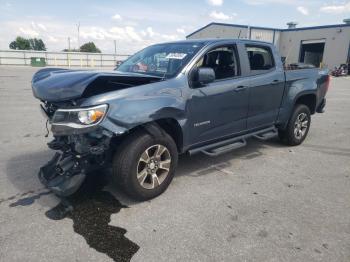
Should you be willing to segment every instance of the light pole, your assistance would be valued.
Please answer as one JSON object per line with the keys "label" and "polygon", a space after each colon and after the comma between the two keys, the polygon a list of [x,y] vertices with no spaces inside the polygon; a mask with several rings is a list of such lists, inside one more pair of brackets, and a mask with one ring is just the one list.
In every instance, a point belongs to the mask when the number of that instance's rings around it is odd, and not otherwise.
{"label": "light pole", "polygon": [[71,48],[70,41],[70,37],[68,37],[68,51],[69,53]]}
{"label": "light pole", "polygon": [[77,48],[79,52],[80,50],[80,23],[79,21],[77,25],[78,39],[77,37],[78,43],[78,48]]}
{"label": "light pole", "polygon": [[117,60],[116,51],[117,50],[116,47],[116,40],[114,40],[114,51],[115,57],[114,55],[115,59],[115,63],[117,64]]}

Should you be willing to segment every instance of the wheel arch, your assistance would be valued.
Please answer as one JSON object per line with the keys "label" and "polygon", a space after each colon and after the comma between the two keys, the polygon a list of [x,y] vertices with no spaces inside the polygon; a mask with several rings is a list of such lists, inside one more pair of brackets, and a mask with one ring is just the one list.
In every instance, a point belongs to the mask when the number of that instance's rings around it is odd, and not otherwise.
{"label": "wheel arch", "polygon": [[172,118],[162,118],[164,119],[159,119],[154,121],[158,126],[164,130],[167,134],[171,136],[177,146],[178,152],[182,152],[183,148],[183,131],[179,123],[176,119]]}
{"label": "wheel arch", "polygon": [[303,93],[299,95],[295,100],[294,106],[296,106],[298,104],[302,104],[306,105],[309,109],[312,115],[313,114],[316,112],[316,105],[317,99],[316,94],[312,93]]}
{"label": "wheel arch", "polygon": [[120,142],[127,136],[133,133],[142,129],[151,134],[155,136],[158,136],[162,134],[162,132],[166,132],[174,141],[177,147],[179,153],[182,153],[183,151],[184,142],[183,131],[180,124],[177,119],[171,118],[162,118],[138,125],[130,129],[125,133],[119,136],[115,136],[112,142],[116,148]]}

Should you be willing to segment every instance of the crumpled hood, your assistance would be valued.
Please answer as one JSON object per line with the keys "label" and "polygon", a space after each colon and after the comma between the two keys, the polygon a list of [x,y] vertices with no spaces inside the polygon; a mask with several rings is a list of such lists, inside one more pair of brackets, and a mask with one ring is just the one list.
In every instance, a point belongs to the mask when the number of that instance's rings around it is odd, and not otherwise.
{"label": "crumpled hood", "polygon": [[32,88],[34,96],[39,99],[44,101],[55,102],[71,100],[82,97],[87,97],[103,93],[131,87],[160,81],[162,78],[134,73],[124,73],[116,71],[105,72],[89,70],[73,70],[58,68],[45,68],[35,73],[32,80]]}

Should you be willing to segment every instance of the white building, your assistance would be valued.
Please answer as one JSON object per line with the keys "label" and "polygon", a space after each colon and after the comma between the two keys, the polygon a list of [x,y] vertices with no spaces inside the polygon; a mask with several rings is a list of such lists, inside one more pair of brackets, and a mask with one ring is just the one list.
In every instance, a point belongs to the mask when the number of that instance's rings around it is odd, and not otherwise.
{"label": "white building", "polygon": [[301,62],[327,67],[331,69],[345,63],[350,63],[350,25],[349,20],[344,20],[344,24],[297,28],[295,22],[288,23],[289,29],[281,29],[221,23],[211,23],[188,35],[186,39],[219,38],[243,38],[264,41],[274,43],[281,55],[283,60],[284,58],[287,64]]}

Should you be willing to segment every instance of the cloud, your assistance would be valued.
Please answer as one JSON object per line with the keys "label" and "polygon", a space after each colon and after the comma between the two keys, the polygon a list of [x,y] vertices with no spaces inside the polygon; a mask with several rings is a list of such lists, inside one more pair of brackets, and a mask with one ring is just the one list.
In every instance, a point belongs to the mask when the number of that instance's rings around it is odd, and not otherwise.
{"label": "cloud", "polygon": [[160,37],[165,41],[174,41],[179,40],[179,39],[178,35],[172,34],[161,34]]}
{"label": "cloud", "polygon": [[232,18],[229,15],[225,14],[222,12],[212,11],[209,15],[211,18],[219,20],[228,20]]}
{"label": "cloud", "polygon": [[297,11],[304,15],[309,15],[309,11],[306,7],[300,6],[298,6],[297,9]]}
{"label": "cloud", "polygon": [[104,40],[108,39],[112,40],[116,39],[117,40],[129,41],[127,42],[135,41],[139,42],[142,41],[141,35],[137,32],[136,32],[134,28],[130,26],[120,27],[113,27],[109,29],[106,29],[101,27],[97,27],[93,26],[94,27],[85,27],[81,29],[81,37],[85,39],[100,40]]}
{"label": "cloud", "polygon": [[117,14],[116,14],[112,16],[112,19],[115,20],[122,20],[122,19],[121,15]]}
{"label": "cloud", "polygon": [[162,34],[157,32],[151,27],[147,27],[146,30],[136,31],[134,27],[131,26],[119,27],[115,27],[117,26],[107,29],[100,27],[88,27],[82,28],[81,33],[81,37],[85,39],[100,40],[98,41],[105,40],[118,40],[124,42],[128,42],[128,43],[132,42],[133,44],[138,43],[144,43],[149,44],[161,41],[172,41],[180,39],[180,36],[176,34]]}
{"label": "cloud", "polygon": [[40,31],[45,31],[46,33],[47,29],[46,26],[44,24],[40,23],[35,23],[33,20],[31,23],[31,28],[34,29],[32,30],[37,32]]}
{"label": "cloud", "polygon": [[275,4],[279,4],[296,5],[300,4],[303,2],[300,0],[245,0],[246,3],[250,5],[260,5]]}
{"label": "cloud", "polygon": [[40,23],[37,24],[38,28],[39,28],[44,31],[48,31],[47,30],[46,26]]}
{"label": "cloud", "polygon": [[182,28],[177,28],[176,31],[177,33],[184,34],[186,33],[184,29]]}
{"label": "cloud", "polygon": [[47,39],[48,42],[57,43],[59,40],[56,38],[52,36],[48,36],[48,41]]}
{"label": "cloud", "polygon": [[21,33],[27,36],[33,37],[37,37],[39,36],[39,32],[35,31],[35,30],[30,28],[26,28],[20,27],[19,30]]}
{"label": "cloud", "polygon": [[154,32],[152,27],[148,27],[146,30],[146,31],[151,38],[154,37],[155,33],[156,32]]}
{"label": "cloud", "polygon": [[327,5],[320,8],[320,11],[325,13],[334,14],[340,14],[350,12],[350,2],[346,3],[337,5]]}
{"label": "cloud", "polygon": [[[82,24],[80,28],[80,44],[92,41],[104,52],[112,52],[114,49],[114,40],[116,40],[118,53],[127,54],[131,54],[139,50],[144,47],[157,43],[184,39],[184,34],[176,30],[176,28],[186,30],[193,30],[193,27],[189,28],[185,25],[179,25],[173,29],[169,28],[165,30],[158,26],[150,27],[133,26],[123,19],[120,25],[110,26],[106,25],[86,24]],[[22,36],[26,38],[41,38],[46,45],[49,51],[58,51],[67,48],[67,38],[70,36],[71,48],[77,48],[77,30],[70,22],[60,21],[55,21],[47,18],[39,17],[30,17],[31,20],[22,19],[6,21],[0,21],[0,45],[0,49],[7,49],[10,42],[18,36]]]}
{"label": "cloud", "polygon": [[222,6],[223,4],[223,0],[208,0],[208,2],[210,5],[217,6]]}
{"label": "cloud", "polygon": [[135,31],[133,27],[129,26],[126,26],[125,29],[126,33],[130,38],[131,39],[137,41],[142,41],[142,39],[139,34]]}
{"label": "cloud", "polygon": [[80,30],[80,34],[82,38],[88,39],[99,40],[104,40],[106,37],[108,33],[107,31],[102,28],[92,26],[94,27],[85,27]]}

